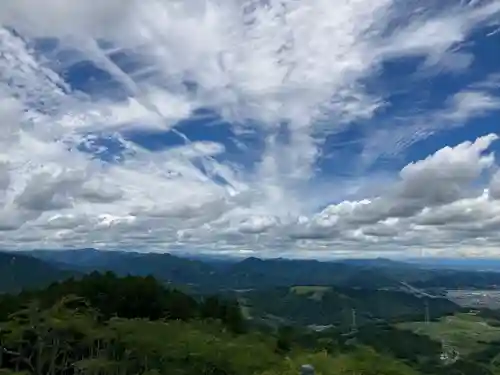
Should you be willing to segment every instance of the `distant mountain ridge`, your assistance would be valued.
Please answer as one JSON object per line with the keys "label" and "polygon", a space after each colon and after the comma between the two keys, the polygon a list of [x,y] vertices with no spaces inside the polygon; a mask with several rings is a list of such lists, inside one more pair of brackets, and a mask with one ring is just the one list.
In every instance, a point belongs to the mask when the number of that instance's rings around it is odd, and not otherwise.
{"label": "distant mountain ridge", "polygon": [[421,267],[439,269],[443,269],[443,268],[455,270],[484,271],[483,272],[493,271],[500,272],[500,259],[482,258],[413,258],[405,260],[407,264],[420,266]]}
{"label": "distant mountain ridge", "polygon": [[22,289],[27,289],[43,287],[53,282],[81,275],[81,273],[75,270],[66,270],[59,268],[55,265],[32,256],[20,253],[14,253],[0,252],[0,293],[7,292],[16,292]]}
{"label": "distant mountain ridge", "polygon": [[77,250],[36,250],[21,253],[49,263],[58,270],[62,269],[73,272],[112,271],[119,275],[131,274],[141,276],[152,275],[163,282],[176,284],[189,285],[203,291],[245,289],[274,287],[296,285],[331,285],[372,289],[387,288],[398,288],[403,280],[419,288],[488,288],[500,284],[500,273],[492,272],[475,272],[463,270],[434,269],[430,266],[381,258],[369,259],[346,259],[328,262],[316,260],[272,259],[247,258],[239,261],[231,259],[226,262],[222,259],[203,261],[202,257],[195,259],[163,253],[149,253],[114,251],[103,251],[90,248]]}

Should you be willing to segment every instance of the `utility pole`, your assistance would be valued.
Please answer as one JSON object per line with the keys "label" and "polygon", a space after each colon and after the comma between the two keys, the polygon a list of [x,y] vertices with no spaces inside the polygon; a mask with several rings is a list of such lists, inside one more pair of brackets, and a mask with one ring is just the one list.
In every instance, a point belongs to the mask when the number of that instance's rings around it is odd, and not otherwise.
{"label": "utility pole", "polygon": [[353,308],[352,311],[352,324],[351,328],[353,332],[355,332],[357,331],[356,314],[356,309]]}
{"label": "utility pole", "polygon": [[425,319],[426,325],[429,325],[430,320],[430,316],[428,300],[425,300]]}

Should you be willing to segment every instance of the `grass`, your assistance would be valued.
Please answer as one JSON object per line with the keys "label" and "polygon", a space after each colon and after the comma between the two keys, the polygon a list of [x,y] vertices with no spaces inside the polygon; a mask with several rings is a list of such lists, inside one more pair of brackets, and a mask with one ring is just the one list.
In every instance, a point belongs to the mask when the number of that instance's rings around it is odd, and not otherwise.
{"label": "grass", "polygon": [[240,299],[239,301],[242,314],[245,318],[246,319],[250,319],[252,318],[251,311],[248,305],[247,306],[247,301],[244,299]]}
{"label": "grass", "polygon": [[316,292],[325,292],[331,290],[331,287],[327,286],[293,286],[295,287],[291,287],[291,291],[298,294],[306,294]]}
{"label": "grass", "polygon": [[298,295],[310,295],[310,298],[320,300],[323,296],[323,294],[331,290],[331,287],[327,286],[293,286],[295,287],[291,287],[290,291]]}
{"label": "grass", "polygon": [[426,335],[437,341],[443,340],[449,345],[457,349],[463,356],[484,349],[486,345],[483,343],[500,340],[500,327],[491,326],[488,320],[473,314],[461,313],[453,316],[444,317],[436,322],[406,322],[398,325],[399,328],[411,330],[416,333]]}

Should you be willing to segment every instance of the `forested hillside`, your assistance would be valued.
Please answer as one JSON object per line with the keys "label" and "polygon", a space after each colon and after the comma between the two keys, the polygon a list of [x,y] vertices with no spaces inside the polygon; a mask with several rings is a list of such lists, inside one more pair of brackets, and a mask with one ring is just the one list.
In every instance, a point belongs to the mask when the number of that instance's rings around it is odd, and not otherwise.
{"label": "forested hillside", "polygon": [[0,252],[0,292],[17,291],[28,288],[34,288],[50,284],[51,282],[63,280],[71,276],[77,276],[81,272],[66,270],[59,268],[53,264],[43,261],[31,256],[15,253],[10,253]]}
{"label": "forested hillside", "polygon": [[311,363],[321,375],[496,375],[497,345],[493,344],[470,358],[463,358],[446,365],[440,360],[441,344],[428,337],[406,330],[401,330],[386,322],[362,325],[357,332],[348,334],[339,326],[320,332],[313,331],[301,325],[261,326],[245,318],[237,300],[217,296],[193,297],[175,289],[167,288],[152,277],[118,277],[111,273],[93,273],[78,279],[69,279],[38,290],[0,296],[0,373],[7,374],[20,373],[41,375],[92,374],[266,375],[297,375],[301,364]]}
{"label": "forested hillside", "polygon": [[0,333],[0,367],[4,373],[51,374],[226,374],[244,375],[261,374],[296,374],[301,364],[312,363],[323,374],[369,374],[403,375],[418,374],[412,368],[393,358],[364,347],[354,348],[347,353],[320,350],[292,343],[289,348],[284,349],[278,345],[279,339],[273,334],[248,330],[236,303],[213,297],[196,300],[180,292],[164,288],[152,278],[131,277],[118,278],[109,273],[105,275],[92,274],[79,281],[71,280],[53,285],[37,292],[23,293],[17,296],[3,296],[0,302],[3,314]]}
{"label": "forested hillside", "polygon": [[[59,251],[32,251],[23,253],[37,258],[56,268],[84,273],[95,271],[103,272],[110,271],[122,276],[130,274],[140,276],[151,275],[162,282],[185,286],[189,286],[191,290],[206,293],[217,292],[221,290],[264,288],[299,285],[319,285],[369,289],[398,288],[403,281],[424,289],[438,289],[467,288],[488,289],[500,284],[500,272],[481,272],[422,268],[418,265],[381,259],[322,262],[315,260],[264,259],[250,258],[239,261],[223,262],[194,260],[167,254],[109,251],[100,251],[93,249]],[[26,273],[20,272],[20,278]]]}
{"label": "forested hillside", "polygon": [[379,321],[387,321],[392,322],[424,319],[427,305],[430,319],[436,319],[445,315],[449,315],[462,310],[459,306],[444,298],[420,298],[412,294],[399,291],[329,287],[314,287],[300,286],[289,288],[284,287],[250,291],[237,294],[251,310],[253,315],[262,316],[271,315],[287,319],[291,323],[307,325],[324,325],[333,324],[344,327],[349,327],[352,323],[352,310],[356,310],[356,320],[358,325]]}
{"label": "forested hillside", "polygon": [[[498,375],[500,334],[493,327],[500,326],[500,315],[494,310],[482,310],[470,318],[467,326],[461,320],[467,310],[444,298],[426,297],[425,290],[433,293],[450,285],[466,285],[472,288],[491,287],[499,274],[474,272],[421,270],[411,265],[383,260],[334,262],[247,259],[237,262],[206,262],[180,258],[168,254],[104,253],[94,250],[67,252],[39,252],[37,258],[27,254],[0,253],[0,285],[3,291],[21,293],[0,295],[0,367],[6,372],[24,372],[28,374],[153,374],[220,375],[297,374],[300,364],[313,363],[320,374],[345,375]],[[443,362],[443,337],[460,349],[460,357]],[[425,289],[418,293],[403,285],[402,280]],[[431,324],[422,322],[427,313]],[[447,319],[457,322],[454,327]]]}

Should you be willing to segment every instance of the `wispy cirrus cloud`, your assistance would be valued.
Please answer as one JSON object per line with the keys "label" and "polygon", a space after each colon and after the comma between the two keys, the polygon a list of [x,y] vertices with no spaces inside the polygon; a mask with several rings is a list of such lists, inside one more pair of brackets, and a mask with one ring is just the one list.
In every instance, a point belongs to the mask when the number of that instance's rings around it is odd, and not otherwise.
{"label": "wispy cirrus cloud", "polygon": [[465,126],[469,121],[483,118],[500,111],[500,96],[497,91],[500,87],[495,76],[490,76],[485,81],[476,82],[470,87],[465,87],[460,91],[452,94],[443,102],[443,107],[414,114],[398,116],[389,126],[374,130],[365,144],[362,157],[367,164],[374,162],[379,158],[394,157],[400,154],[411,145],[441,132],[450,130]]}
{"label": "wispy cirrus cloud", "polygon": [[[0,135],[0,203],[0,226],[4,247],[50,247],[71,246],[136,247],[170,250],[216,247],[212,251],[244,249],[258,251],[337,247],[353,248],[366,244],[381,249],[375,238],[390,238],[402,247],[412,247],[410,236],[399,236],[399,211],[411,210],[410,216],[434,207],[436,197],[410,202],[399,193],[375,199],[379,203],[345,202],[315,214],[318,201],[333,201],[336,197],[314,198],[318,159],[325,153],[324,138],[362,121],[375,128],[375,115],[392,104],[381,86],[368,87],[367,82],[377,78],[385,62],[416,57],[422,59],[416,70],[467,69],[475,54],[459,55],[457,50],[479,27],[495,25],[500,14],[499,1],[478,1],[435,8],[422,8],[419,1],[403,4],[395,0],[334,2],[319,0],[303,3],[295,1],[237,1],[199,0],[177,1],[143,0],[116,1],[4,0],[0,5],[0,115],[3,120]],[[412,119],[413,123],[374,141],[373,152],[402,152],[404,144],[498,107],[498,100],[488,83],[452,94],[443,109]],[[233,137],[242,139],[247,131],[262,139],[261,157],[250,169],[227,161],[224,141],[191,141],[179,122],[208,107],[233,127]],[[151,151],[126,138],[126,130],[173,132],[183,141],[177,146]],[[98,155],[114,151],[91,142],[103,134],[119,143],[124,156],[111,164]],[[416,179],[435,185],[435,196],[447,195],[436,185],[449,165],[445,163],[432,171],[425,169]],[[486,149],[494,139],[490,137],[456,149]],[[463,201],[460,183],[452,201],[438,201],[437,207]],[[481,170],[480,158],[473,151],[463,156]],[[368,223],[354,220],[348,210],[361,210]],[[397,186],[404,190],[405,177],[417,167],[408,166]],[[211,128],[201,123],[200,132],[211,132]],[[491,197],[495,196],[496,180],[492,180]],[[466,64],[450,64],[464,56]]]}

